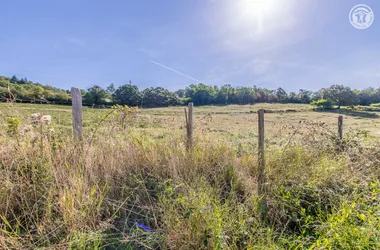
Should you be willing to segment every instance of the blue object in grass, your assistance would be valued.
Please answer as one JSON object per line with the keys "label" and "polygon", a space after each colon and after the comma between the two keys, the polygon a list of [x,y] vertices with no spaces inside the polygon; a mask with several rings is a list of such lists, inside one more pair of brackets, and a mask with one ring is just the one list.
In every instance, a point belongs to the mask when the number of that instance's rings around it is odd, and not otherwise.
{"label": "blue object in grass", "polygon": [[137,226],[147,232],[151,232],[151,230],[146,226],[140,223],[136,222],[136,226]]}

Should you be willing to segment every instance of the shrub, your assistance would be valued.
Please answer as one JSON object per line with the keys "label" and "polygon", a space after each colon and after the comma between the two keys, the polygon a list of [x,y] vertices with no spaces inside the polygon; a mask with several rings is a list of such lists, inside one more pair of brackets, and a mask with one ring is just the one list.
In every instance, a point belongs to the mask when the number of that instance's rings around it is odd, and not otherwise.
{"label": "shrub", "polygon": [[373,105],[371,103],[371,106],[364,106],[358,105],[353,107],[352,110],[365,111],[380,111],[380,106],[375,105],[377,104]]}
{"label": "shrub", "polygon": [[19,130],[19,127],[21,123],[21,120],[18,118],[16,118],[8,117],[7,121],[8,125],[7,133],[10,135],[17,135]]}
{"label": "shrub", "polygon": [[329,101],[324,99],[320,99],[316,101],[312,101],[310,104],[317,107],[319,109],[331,109],[332,107],[332,103]]}
{"label": "shrub", "polygon": [[119,105],[118,104],[112,107],[114,110],[113,115],[114,113],[114,121],[124,129],[130,124],[134,122],[135,122],[137,115],[138,111],[138,107],[130,107],[126,105],[125,106]]}
{"label": "shrub", "polygon": [[369,105],[371,106],[369,107],[380,108],[380,103],[374,103]]}

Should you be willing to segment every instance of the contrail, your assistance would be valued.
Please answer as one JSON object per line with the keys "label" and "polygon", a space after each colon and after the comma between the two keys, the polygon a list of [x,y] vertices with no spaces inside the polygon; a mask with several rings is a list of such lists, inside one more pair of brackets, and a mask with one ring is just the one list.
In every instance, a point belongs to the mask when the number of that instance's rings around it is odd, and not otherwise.
{"label": "contrail", "polygon": [[178,74],[183,76],[189,79],[193,80],[197,82],[199,82],[201,81],[190,76],[176,70],[174,70],[174,69],[164,65],[160,63],[153,60],[151,60],[151,62],[164,68]]}

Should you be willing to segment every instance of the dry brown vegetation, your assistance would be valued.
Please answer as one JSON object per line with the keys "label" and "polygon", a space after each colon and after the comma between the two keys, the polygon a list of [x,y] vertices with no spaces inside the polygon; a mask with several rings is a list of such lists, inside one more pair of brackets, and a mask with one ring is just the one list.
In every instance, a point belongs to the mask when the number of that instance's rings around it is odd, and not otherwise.
{"label": "dry brown vegetation", "polygon": [[[31,249],[38,248],[61,249],[274,249],[290,248],[334,249],[377,249],[380,244],[380,189],[379,180],[380,155],[376,114],[345,114],[345,140],[338,140],[336,131],[337,114],[313,112],[307,105],[262,105],[195,108],[195,145],[191,152],[186,152],[183,108],[150,109],[136,112],[128,110],[126,118],[122,118],[125,110],[116,110],[117,114],[108,110],[84,109],[85,140],[80,144],[72,141],[70,107],[1,104],[0,157],[0,247],[6,249]],[[256,187],[257,149],[257,116],[255,112],[259,108],[277,111],[266,115],[266,159],[268,216],[266,221],[260,220]],[[52,125],[31,126],[29,116],[37,111],[52,116]],[[139,224],[147,226],[151,232],[145,231]],[[297,112],[280,112],[294,108]]]}

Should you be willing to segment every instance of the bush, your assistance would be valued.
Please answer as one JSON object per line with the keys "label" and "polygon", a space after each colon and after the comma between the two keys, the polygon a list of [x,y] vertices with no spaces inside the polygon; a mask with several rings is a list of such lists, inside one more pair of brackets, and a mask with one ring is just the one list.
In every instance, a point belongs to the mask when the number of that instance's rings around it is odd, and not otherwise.
{"label": "bush", "polygon": [[377,107],[376,104],[374,105],[368,106],[364,106],[358,105],[353,107],[352,110],[365,111],[380,111],[380,106]]}
{"label": "bush", "polygon": [[21,120],[18,118],[16,118],[8,117],[7,122],[8,126],[7,133],[10,135],[17,135],[18,133],[19,127],[21,123]]}
{"label": "bush", "polygon": [[332,107],[332,103],[329,101],[324,99],[320,99],[316,101],[312,101],[310,104],[317,107],[319,109],[331,109]]}
{"label": "bush", "polygon": [[369,105],[371,106],[369,107],[380,108],[380,103],[374,103]]}

